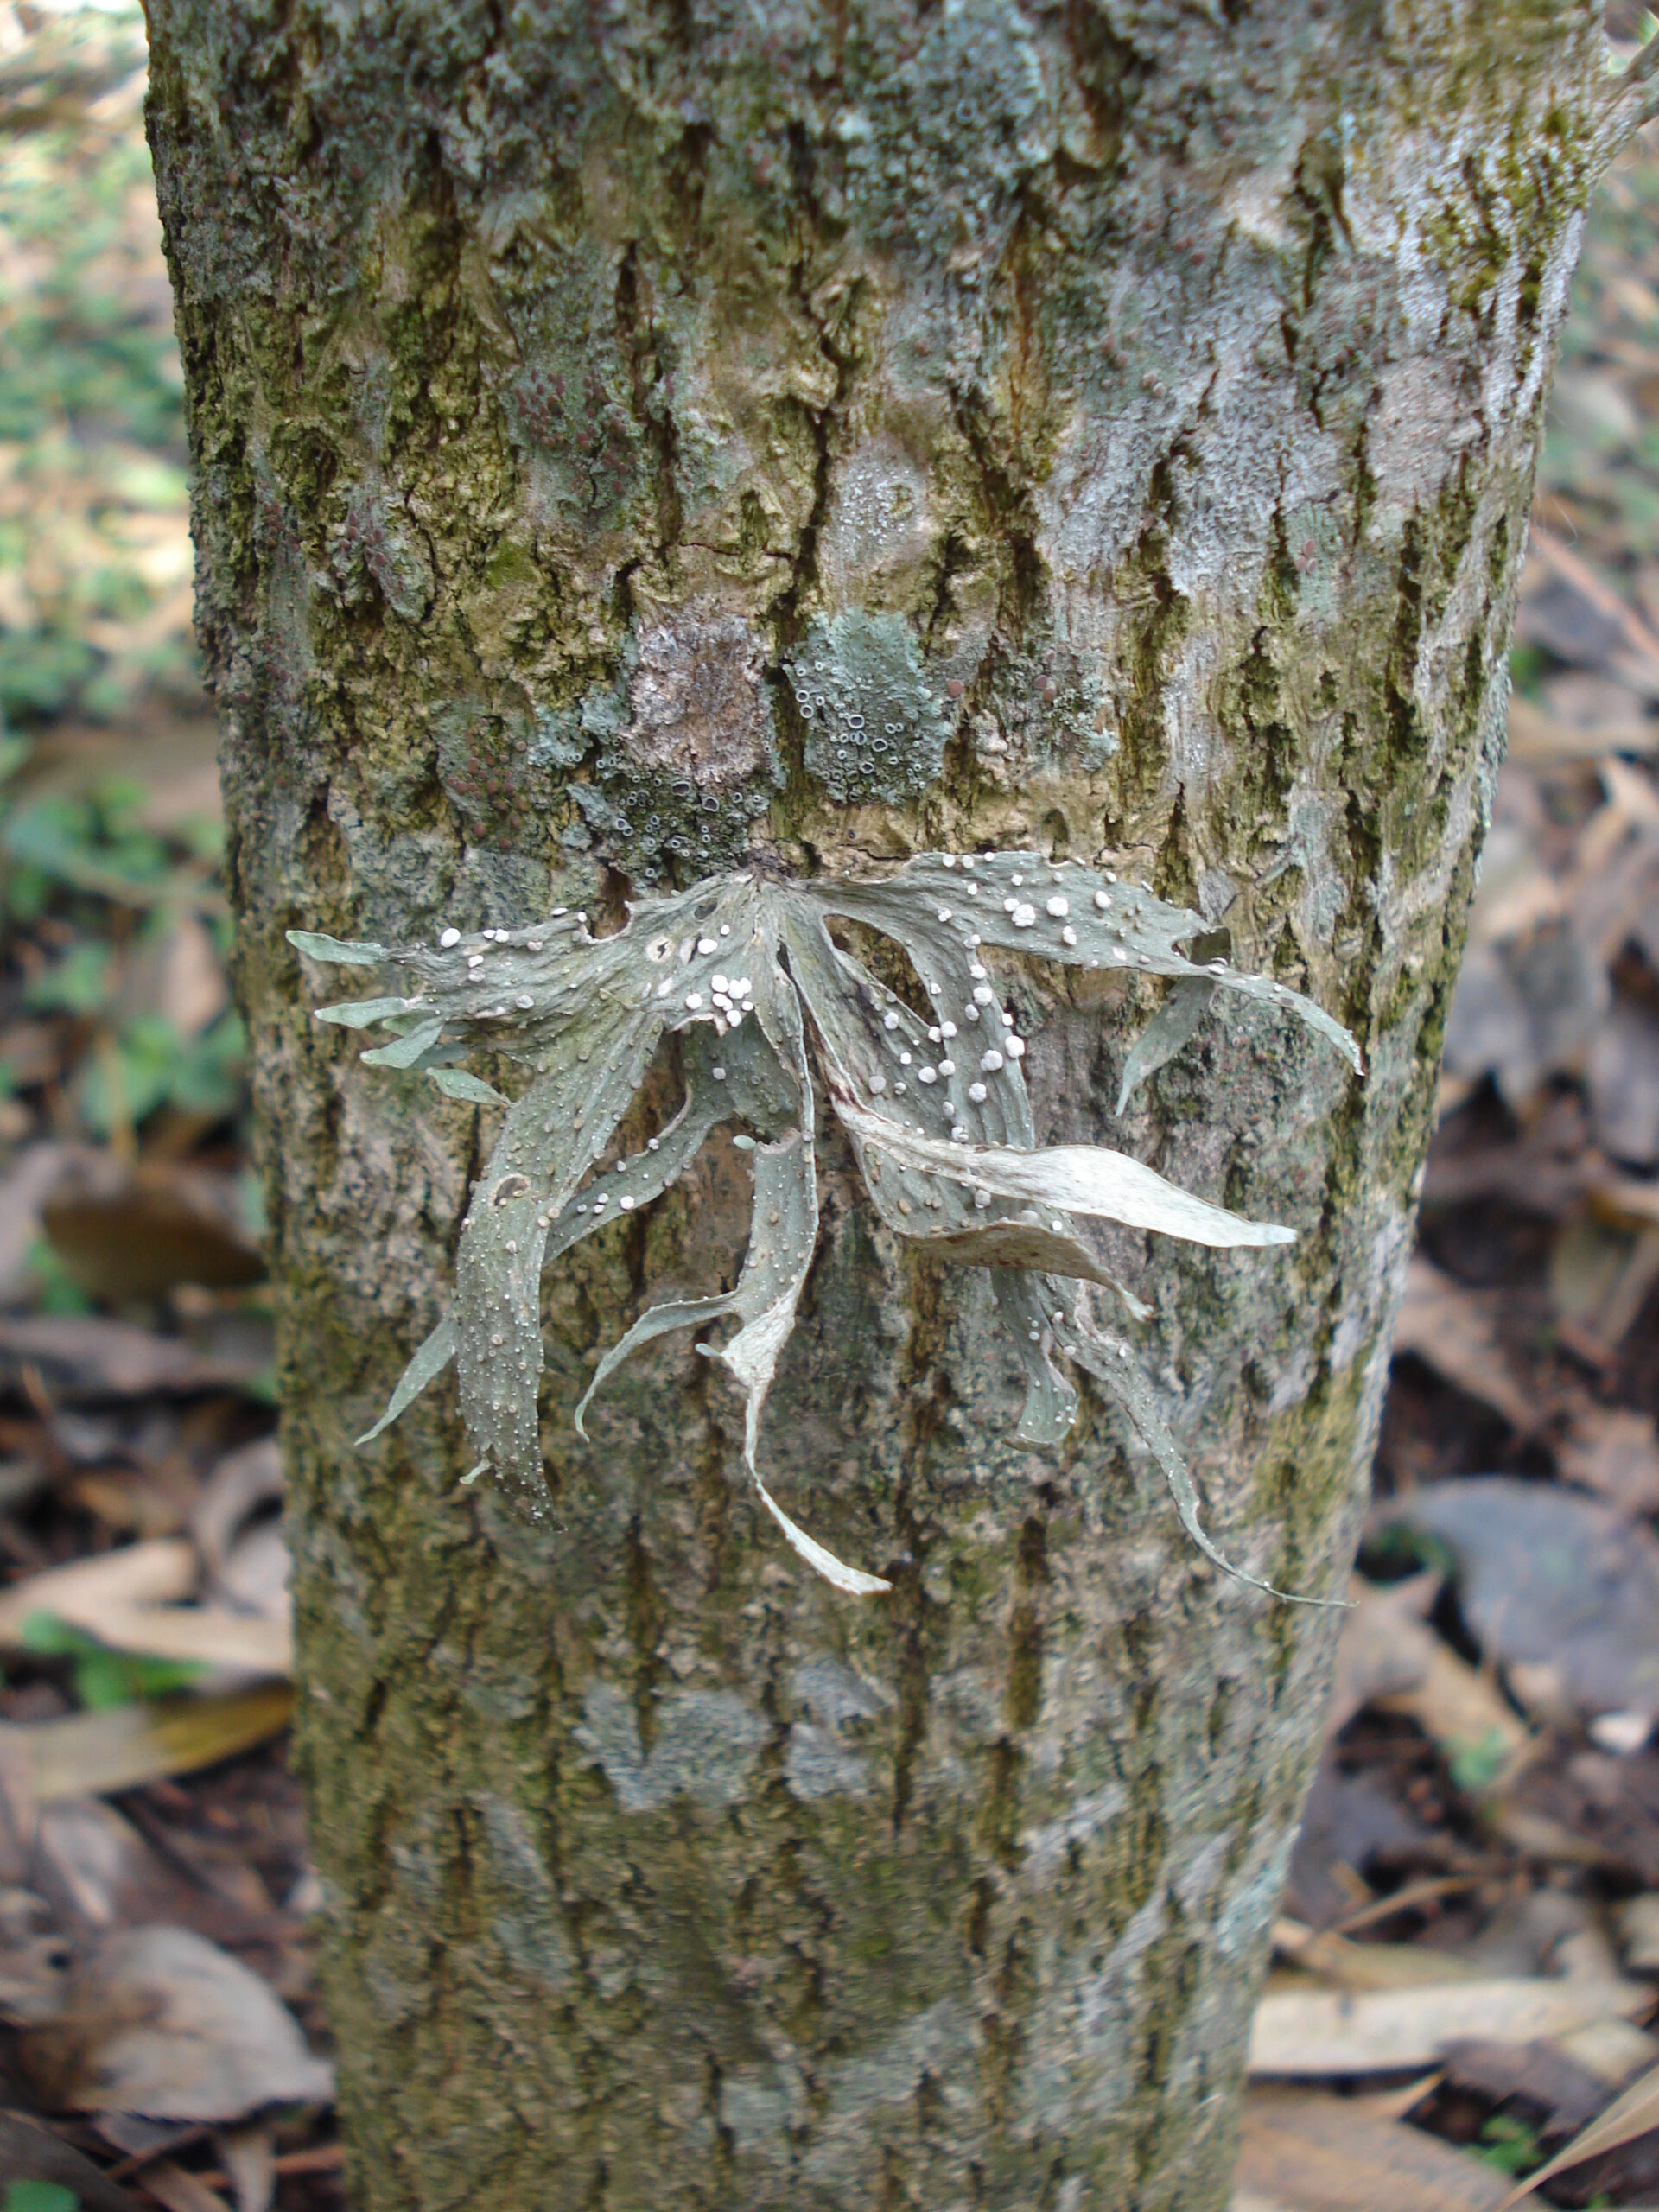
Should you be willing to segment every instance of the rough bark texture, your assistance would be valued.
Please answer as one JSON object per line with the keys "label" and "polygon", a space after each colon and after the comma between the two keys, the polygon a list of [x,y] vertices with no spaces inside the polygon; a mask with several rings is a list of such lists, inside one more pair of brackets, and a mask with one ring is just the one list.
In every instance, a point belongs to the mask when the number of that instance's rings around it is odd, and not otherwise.
{"label": "rough bark texture", "polygon": [[[1305,985],[1366,1041],[1368,1083],[1255,1007],[1224,1007],[1140,1096],[1120,1140],[1186,1185],[1301,1231],[1290,1255],[1197,1255],[1119,1238],[1222,1543],[1281,1586],[1339,1591],[1363,1496],[1451,983],[1503,722],[1505,643],[1550,358],[1586,200],[1605,149],[1599,22],[1573,0],[153,0],[151,125],[191,402],[203,641],[223,714],[232,872],[279,1274],[308,1777],[328,1900],[328,1978],[365,2208],[897,2208],[1211,2212],[1223,2203],[1247,2020],[1312,1757],[1336,1623],[1215,1580],[1098,1400],[1057,1455],[1012,1450],[1020,1389],[982,1280],[900,1257],[856,1201],[844,1150],[824,1138],[822,1252],[766,1425],[778,1495],[840,1552],[892,1575],[891,1598],[840,1598],[785,1552],[741,1482],[736,1400],[680,1338],[618,1379],[582,1448],[569,1418],[584,1377],[650,1287],[705,1287],[736,1258],[747,1171],[723,1145],[658,1210],[619,1224],[554,1271],[543,1423],[556,1538],[474,1491],[448,1385],[363,1456],[351,1447],[445,1299],[446,1263],[482,1141],[476,1117],[315,1027],[286,925],[408,938],[531,917],[550,896],[617,914],[626,886],[1027,842],[1104,861],[1203,910],[1244,960]],[[1042,1136],[1100,1139],[1150,987],[1032,969],[1016,980]]]}

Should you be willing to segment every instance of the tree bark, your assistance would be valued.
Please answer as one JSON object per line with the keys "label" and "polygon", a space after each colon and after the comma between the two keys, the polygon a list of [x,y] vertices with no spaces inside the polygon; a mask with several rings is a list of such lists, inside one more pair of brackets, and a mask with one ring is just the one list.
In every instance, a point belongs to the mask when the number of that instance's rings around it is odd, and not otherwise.
{"label": "tree bark", "polygon": [[[1339,1594],[1357,1533],[1471,880],[1503,735],[1507,639],[1549,368],[1586,198],[1611,145],[1599,22],[1570,0],[151,0],[150,124],[190,400],[202,643],[222,715],[232,882],[276,1267],[308,1786],[357,2202],[367,2208],[897,2208],[1212,2212],[1224,2202],[1249,2018],[1319,1730],[1338,1620],[1226,1583],[1186,1543],[1154,1470],[1096,1397],[1059,1451],[1016,1452],[1019,1381],[984,1279],[899,1253],[856,1194],[845,1145],[821,1135],[821,1250],[765,1429],[772,1486],[837,1551],[891,1576],[890,1597],[841,1597],[785,1551],[742,1478],[739,1401],[680,1337],[623,1370],[581,1446],[569,1414],[591,1367],[652,1287],[711,1287],[741,1248],[747,1170],[723,1141],[658,1208],[609,1229],[552,1271],[543,1417],[553,1533],[457,1482],[468,1457],[447,1383],[362,1454],[352,1446],[436,1315],[489,1116],[355,1061],[353,1039],[315,1027],[289,925],[405,941],[694,880],[746,864],[808,874],[920,851],[1035,845],[1111,867],[1199,910],[1241,960],[1297,982],[1361,1035],[1367,1081],[1256,1007],[1225,1005],[1111,1122],[1124,1058],[1158,1001],[1144,980],[1018,975],[1041,1137],[1122,1143],[1186,1186],[1300,1230],[1290,1254],[1202,1254],[1116,1237],[1223,1547],[1283,1587]],[[853,697],[892,714],[890,752],[867,752]]]}

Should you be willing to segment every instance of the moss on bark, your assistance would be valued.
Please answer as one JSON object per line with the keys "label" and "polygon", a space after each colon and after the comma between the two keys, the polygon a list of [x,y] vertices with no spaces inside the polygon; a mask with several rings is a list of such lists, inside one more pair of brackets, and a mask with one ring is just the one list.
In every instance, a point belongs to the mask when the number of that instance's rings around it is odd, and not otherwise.
{"label": "moss on bark", "polygon": [[[368,1070],[309,1018],[285,927],[404,939],[692,879],[738,860],[796,871],[923,849],[1042,843],[1150,880],[1353,1025],[1372,1062],[1363,1090],[1253,1009],[1229,1007],[1136,1096],[1127,1141],[1176,1181],[1302,1232],[1287,1262],[1113,1248],[1146,1299],[1223,1548],[1294,1588],[1339,1584],[1363,1494],[1468,893],[1503,732],[1505,646],[1548,368],[1585,201],[1605,146],[1598,22],[1567,0],[1073,3],[556,5],[151,0],[151,125],[189,390],[203,641],[223,715],[232,875],[279,1280],[308,1780],[328,1901],[327,1969],[361,2204],[368,2208],[974,2207],[1205,2212],[1223,2204],[1246,2023],[1317,1733],[1333,1627],[1217,1583],[1096,1401],[1057,1454],[1010,1451],[1019,1382],[988,1329],[988,1286],[900,1255],[851,1202],[849,1160],[823,1140],[822,1250],[769,1417],[776,1482],[842,1554],[891,1564],[893,1597],[855,1604],[778,1554],[742,1484],[735,1400],[677,1338],[617,1382],[582,1448],[568,1418],[592,1363],[648,1291],[732,1268],[746,1205],[741,1160],[718,1146],[670,1201],[583,1246],[552,1279],[544,1431],[556,1541],[467,1490],[454,1402],[438,1390],[366,1456],[350,1447],[435,1314],[480,1141],[474,1112]],[[1102,1137],[1147,986],[1029,971],[1015,982],[1042,1139]]]}

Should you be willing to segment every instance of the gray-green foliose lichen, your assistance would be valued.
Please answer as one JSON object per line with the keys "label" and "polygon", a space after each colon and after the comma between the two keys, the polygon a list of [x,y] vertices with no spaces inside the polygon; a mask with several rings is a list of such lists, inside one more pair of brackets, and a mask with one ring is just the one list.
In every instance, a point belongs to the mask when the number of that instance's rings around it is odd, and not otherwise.
{"label": "gray-green foliose lichen", "polygon": [[573,778],[561,786],[578,817],[563,842],[582,847],[595,842],[633,875],[658,880],[670,869],[708,874],[736,864],[751,842],[752,827],[784,782],[762,650],[745,620],[716,608],[692,606],[625,637],[613,679],[590,687],[572,707],[539,709],[525,763],[531,770],[576,770],[593,755],[593,779]]}
{"label": "gray-green foliose lichen", "polygon": [[[1057,1354],[1096,1377],[1158,1459],[1190,1535],[1225,1572],[1255,1581],[1217,1554],[1200,1524],[1197,1490],[1140,1357],[1095,1318],[1090,1287],[1116,1288],[1076,1229],[1076,1216],[1105,1218],[1217,1248],[1287,1243],[1291,1230],[1248,1220],[1195,1198],[1132,1159],[1102,1147],[1037,1147],[1017,1033],[982,957],[994,947],[1089,969],[1129,969],[1211,989],[1222,987],[1292,1012],[1360,1065],[1352,1037],[1321,1008],[1284,985],[1178,951],[1205,928],[1200,918],[1074,863],[1019,853],[920,855],[880,879],[792,883],[735,874],[636,903],[622,931],[594,939],[583,914],[557,908],[543,922],[401,950],[290,931],[296,949],[322,962],[403,967],[412,988],[321,1009],[321,1020],[395,1032],[365,1062],[425,1071],[447,1096],[509,1108],[461,1230],[454,1309],[415,1355],[372,1438],[454,1358],[478,1475],[491,1468],[536,1518],[546,1512],[537,1413],[543,1268],[589,1232],[657,1197],[679,1176],[715,1125],[736,1122],[754,1171],[751,1243],[732,1292],[651,1307],[603,1358],[575,1418],[631,1351],[667,1331],[734,1318],[739,1329],[715,1351],[747,1397],[745,1460],[761,1499],[797,1550],[841,1589],[865,1594],[890,1586],[837,1560],[786,1516],[761,1481],[756,1455],[760,1416],[813,1257],[817,1226],[811,1052],[883,1223],[934,1258],[990,1268],[1028,1379],[1020,1440],[1052,1445],[1074,1421],[1077,1394]],[[683,1039],[684,1102],[639,1154],[599,1165],[664,1036]],[[829,919],[855,921],[894,940],[909,957],[928,1004],[918,1012],[834,942]],[[512,1103],[454,1062],[474,1044],[531,1068],[531,1082]],[[1155,1041],[1138,1059],[1143,1073],[1165,1055]]]}
{"label": "gray-green foliose lichen", "polygon": [[785,664],[805,728],[804,765],[840,804],[868,800],[903,805],[939,778],[950,723],[930,683],[909,624],[899,615],[852,611],[812,620],[804,639]]}

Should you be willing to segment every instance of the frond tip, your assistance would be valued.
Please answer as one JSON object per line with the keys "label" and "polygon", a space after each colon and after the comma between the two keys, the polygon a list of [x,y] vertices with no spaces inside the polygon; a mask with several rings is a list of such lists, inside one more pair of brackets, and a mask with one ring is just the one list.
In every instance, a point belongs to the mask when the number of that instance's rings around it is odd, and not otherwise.
{"label": "frond tip", "polygon": [[[1109,1279],[1076,1224],[1091,1217],[1217,1249],[1287,1244],[1292,1230],[1246,1219],[1183,1191],[1128,1156],[1096,1146],[1038,1147],[1017,1036],[983,957],[997,948],[1094,969],[1119,967],[1173,979],[1177,996],[1129,1058],[1118,1103],[1188,1039],[1218,989],[1292,1014],[1363,1071],[1353,1037],[1320,1007],[1285,985],[1180,951],[1204,931],[1199,918],[1080,866],[1016,854],[919,855],[880,879],[772,884],[736,875],[637,903],[622,931],[596,940],[580,912],[401,950],[293,930],[289,941],[317,962],[399,967],[406,991],[320,1009],[319,1020],[392,1033],[365,1061],[426,1074],[447,1097],[508,1108],[461,1231],[454,1307],[416,1351],[366,1445],[454,1360],[478,1475],[489,1470],[536,1519],[546,1514],[537,1411],[542,1274],[550,1262],[607,1221],[651,1202],[677,1179],[717,1124],[738,1123],[754,1172],[751,1238],[740,1280],[729,1293],[651,1307],[599,1363],[575,1422],[630,1352],[667,1332],[734,1319],[735,1333],[698,1350],[723,1363],[746,1399],[744,1461],[761,1502],[797,1552],[840,1590],[863,1595],[891,1587],[882,1578],[845,1565],[797,1524],[766,1489],[757,1459],[760,1416],[813,1257],[817,1226],[814,1088],[808,1047],[882,1222],[931,1257],[989,1268],[1028,1382],[1016,1441],[1052,1447],[1073,1425],[1078,1394],[1056,1355],[1094,1376],[1160,1462],[1184,1527],[1213,1562],[1243,1582],[1269,1588],[1223,1558],[1200,1525],[1198,1491],[1140,1356],[1096,1325],[1080,1285],[1109,1285],[1139,1319],[1147,1310]],[[686,1094],[677,1114],[636,1154],[599,1167],[661,1040],[682,1037]],[[900,945],[920,979],[927,1007],[919,1013],[835,943],[830,918],[861,923]],[[480,1047],[530,1071],[513,1101],[455,1062]]]}

